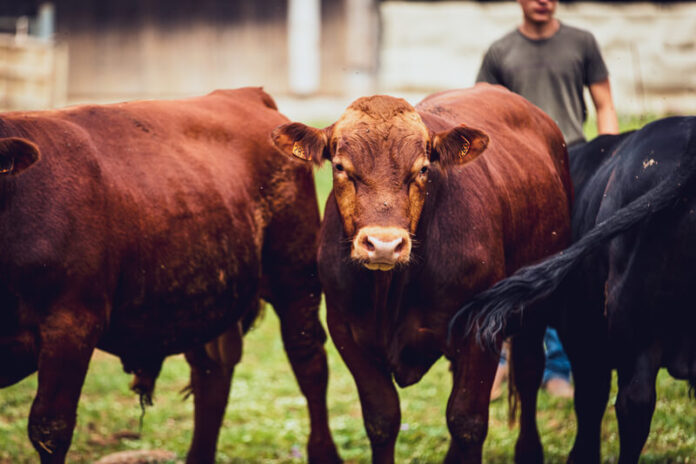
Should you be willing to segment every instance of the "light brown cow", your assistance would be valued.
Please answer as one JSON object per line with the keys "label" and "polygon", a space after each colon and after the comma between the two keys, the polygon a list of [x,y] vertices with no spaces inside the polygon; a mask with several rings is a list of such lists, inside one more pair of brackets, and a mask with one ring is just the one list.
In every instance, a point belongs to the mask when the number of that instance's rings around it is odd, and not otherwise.
{"label": "light brown cow", "polygon": [[[447,420],[452,437],[447,462],[479,462],[487,429],[489,392],[498,360],[469,340],[449,352],[445,344],[450,317],[474,295],[520,267],[562,249],[569,241],[569,209],[572,193],[567,167],[567,154],[560,131],[546,115],[524,99],[500,87],[481,85],[472,89],[445,92],[428,97],[414,108],[403,100],[381,95],[355,100],[336,123],[320,131],[295,122],[274,130],[274,142],[286,154],[320,163],[328,159],[333,165],[333,191],[327,202],[319,247],[319,272],[326,296],[330,334],[357,383],[374,462],[391,463],[400,420],[399,400],[392,380],[403,387],[417,382],[443,353],[452,361],[454,384],[447,410]],[[522,430],[517,448],[519,459],[541,459],[534,418],[536,393],[543,369],[542,326],[514,342],[514,372],[522,398]]]}

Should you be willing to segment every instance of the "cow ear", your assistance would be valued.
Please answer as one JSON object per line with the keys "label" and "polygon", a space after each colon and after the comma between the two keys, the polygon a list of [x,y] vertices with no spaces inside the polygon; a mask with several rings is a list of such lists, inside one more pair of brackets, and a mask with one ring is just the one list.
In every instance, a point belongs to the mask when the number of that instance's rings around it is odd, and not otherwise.
{"label": "cow ear", "polygon": [[465,164],[473,160],[486,150],[489,140],[489,138],[487,134],[477,129],[463,125],[460,125],[449,130],[436,134],[433,140],[433,149],[431,155],[431,161],[439,161],[443,166],[452,165],[460,165]]}
{"label": "cow ear", "polygon": [[293,156],[303,160],[315,162],[318,166],[323,160],[329,158],[328,147],[328,137],[326,129],[322,130],[307,126],[301,123],[288,123],[277,127],[273,131],[271,136],[274,144],[280,151],[289,156]]}
{"label": "cow ear", "polygon": [[19,138],[11,137],[9,138],[0,138],[0,176],[16,176],[28,168],[40,159],[40,153],[38,147],[33,143],[25,139]]}

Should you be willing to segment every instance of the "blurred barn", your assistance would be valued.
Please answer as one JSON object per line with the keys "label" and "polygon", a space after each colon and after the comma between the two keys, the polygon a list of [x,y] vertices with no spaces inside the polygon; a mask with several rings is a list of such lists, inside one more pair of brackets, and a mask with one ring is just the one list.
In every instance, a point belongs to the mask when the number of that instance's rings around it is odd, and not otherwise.
{"label": "blurred barn", "polygon": [[[412,100],[432,91],[472,85],[482,54],[492,41],[520,23],[519,6],[512,1],[255,0],[0,0],[0,109],[43,108],[88,101],[100,102],[144,98],[163,98],[202,94],[214,89],[259,84],[279,99],[298,100],[306,107],[318,99],[336,101],[341,109],[356,96],[380,92],[404,96]],[[696,2],[657,3],[653,2],[561,2],[557,16],[562,21],[591,30],[597,38],[609,67],[617,107],[620,113],[696,113]]]}
{"label": "blurred barn", "polygon": [[[273,93],[290,93],[294,91],[289,80],[288,13],[290,3],[306,4],[298,20],[305,29],[315,27],[314,42],[308,45],[317,56],[315,68],[303,71],[317,73],[311,86],[298,84],[297,93],[334,93],[342,91],[341,75],[345,69],[343,0],[286,1],[282,0],[55,0],[49,3],[30,0],[3,0],[0,5],[4,36],[3,48],[27,49],[22,64],[19,56],[15,56],[15,75],[34,71],[44,79],[46,74],[33,54],[42,44],[48,49],[54,44],[65,45],[69,51],[67,57],[67,97],[68,101],[152,98],[206,93],[212,89],[237,87],[245,85],[262,85]],[[24,106],[33,102],[23,101],[0,101],[1,106]],[[318,40],[319,22],[326,33]],[[14,34],[28,37],[15,40]],[[40,23],[50,24],[41,30]]]}

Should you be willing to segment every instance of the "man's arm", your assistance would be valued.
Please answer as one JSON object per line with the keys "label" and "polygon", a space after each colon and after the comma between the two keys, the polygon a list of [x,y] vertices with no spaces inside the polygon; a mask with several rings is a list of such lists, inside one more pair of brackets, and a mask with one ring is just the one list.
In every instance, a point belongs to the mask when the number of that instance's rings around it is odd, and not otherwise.
{"label": "man's arm", "polygon": [[596,110],[597,118],[597,126],[598,134],[617,134],[619,130],[617,117],[613,102],[609,80],[607,79],[589,85],[589,90]]}

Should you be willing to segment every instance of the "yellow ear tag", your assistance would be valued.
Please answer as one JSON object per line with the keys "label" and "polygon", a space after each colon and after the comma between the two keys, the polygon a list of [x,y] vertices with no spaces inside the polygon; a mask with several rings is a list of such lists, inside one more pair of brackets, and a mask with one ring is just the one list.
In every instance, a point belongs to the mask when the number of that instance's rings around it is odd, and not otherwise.
{"label": "yellow ear tag", "polygon": [[304,149],[300,143],[299,142],[295,142],[292,151],[293,155],[299,158],[306,160],[310,159],[309,158],[306,154]]}
{"label": "yellow ear tag", "polygon": [[470,146],[470,142],[466,138],[462,137],[463,143],[463,144],[458,154],[459,156],[460,161],[464,161],[465,158],[469,150]]}
{"label": "yellow ear tag", "polygon": [[0,167],[0,174],[5,174],[9,173],[13,170],[14,166],[14,159],[10,159],[9,162],[10,160],[9,166],[5,167]]}

